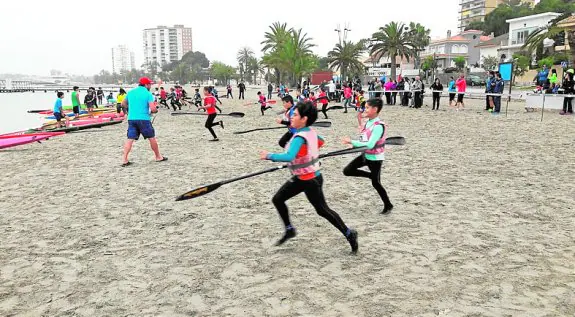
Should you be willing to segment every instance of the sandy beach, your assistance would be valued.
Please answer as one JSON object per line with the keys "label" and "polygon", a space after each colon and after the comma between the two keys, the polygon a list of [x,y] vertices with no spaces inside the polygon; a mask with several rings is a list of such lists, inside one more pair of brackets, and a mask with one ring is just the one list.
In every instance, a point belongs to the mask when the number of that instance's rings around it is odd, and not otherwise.
{"label": "sandy beach", "polygon": [[[147,141],[137,141],[131,156],[134,166],[120,168],[127,123],[58,137],[41,144],[31,144],[0,151],[1,180],[0,193],[0,316],[523,316],[575,316],[575,209],[574,120],[550,111],[540,123],[541,112],[525,113],[522,102],[511,102],[508,115],[493,116],[482,111],[484,100],[472,100],[465,111],[448,111],[443,97],[440,111],[431,112],[431,97],[426,97],[422,110],[393,106],[383,108],[381,117],[389,124],[389,136],[405,136],[407,145],[388,148],[381,180],[396,208],[388,215],[381,215],[382,204],[368,180],[344,177],[341,169],[356,156],[350,155],[322,160],[326,201],[359,235],[359,255],[351,257],[347,240],[325,220],[319,217],[302,194],[287,202],[299,235],[280,248],[272,245],[283,234],[283,225],[270,199],[290,175],[284,170],[224,186],[214,192],[194,200],[174,202],[176,196],[198,186],[277,165],[258,159],[258,150],[280,151],[277,142],[285,130],[274,130],[238,135],[232,132],[274,125],[281,102],[261,117],[258,105],[242,106],[247,101],[256,101],[255,90],[249,90],[244,101],[222,99],[224,112],[245,111],[245,118],[224,117],[225,129],[215,128],[221,142],[210,142],[204,116],[173,116],[163,108],[154,123],[161,151],[170,161],[156,163]],[[332,128],[317,128],[327,141],[324,152],[343,148],[341,137],[357,133],[355,112],[329,111]]]}

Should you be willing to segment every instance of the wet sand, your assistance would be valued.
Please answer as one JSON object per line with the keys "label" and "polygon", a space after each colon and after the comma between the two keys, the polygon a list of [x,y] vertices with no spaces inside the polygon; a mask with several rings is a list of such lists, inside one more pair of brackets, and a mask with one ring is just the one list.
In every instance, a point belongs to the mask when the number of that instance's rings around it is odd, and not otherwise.
{"label": "wet sand", "polygon": [[[388,215],[380,215],[382,204],[368,180],[344,177],[341,169],[356,156],[350,155],[322,160],[326,201],[359,235],[359,255],[351,257],[347,241],[326,221],[318,216],[302,194],[287,202],[299,236],[280,248],[272,245],[283,233],[282,223],[270,199],[290,175],[284,170],[224,186],[209,195],[184,202],[174,202],[176,196],[195,187],[278,164],[258,160],[258,149],[278,151],[277,141],[285,131],[279,129],[235,136],[232,132],[257,127],[274,126],[275,112],[281,109],[280,103],[262,117],[257,105],[243,106],[244,101],[222,99],[224,111],[245,111],[245,118],[217,117],[225,119],[225,130],[214,128],[222,141],[210,143],[203,116],[173,116],[163,109],[154,123],[162,153],[170,158],[168,162],[156,163],[146,140],[137,142],[131,156],[134,166],[120,168],[126,123],[101,129],[69,134],[45,142],[0,151],[3,176],[0,181],[0,316],[571,316],[575,314],[574,151],[574,119],[546,111],[543,123],[539,113],[525,113],[522,103],[511,103],[508,117],[482,113],[483,100],[471,101],[464,112],[448,111],[443,98],[441,111],[431,112],[431,97],[421,110],[387,106],[381,113],[389,126],[389,136],[404,135],[408,145],[388,148],[381,180],[396,208]],[[345,114],[340,110],[329,112],[332,128],[317,128],[327,141],[324,152],[343,148],[340,137],[356,134],[356,112]],[[255,90],[246,95],[255,102]]]}

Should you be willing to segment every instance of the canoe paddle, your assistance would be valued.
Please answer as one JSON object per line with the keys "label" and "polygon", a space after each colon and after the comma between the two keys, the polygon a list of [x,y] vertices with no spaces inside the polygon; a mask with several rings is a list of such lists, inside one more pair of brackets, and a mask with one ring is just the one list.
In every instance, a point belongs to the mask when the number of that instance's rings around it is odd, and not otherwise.
{"label": "canoe paddle", "polygon": [[[180,201],[187,200],[199,197],[214,191],[223,185],[249,178],[283,169],[290,165],[282,165],[245,175],[214,183],[212,184],[196,188],[181,195],[176,198],[176,201]],[[358,148],[350,148],[327,153],[320,155],[319,154],[319,158],[324,158],[334,156],[347,154],[366,151],[367,147],[360,147]],[[391,137],[386,139],[386,144],[393,145],[401,145],[405,144],[405,139],[402,137]]]}
{"label": "canoe paddle", "polygon": [[[207,113],[189,112],[175,112],[171,113],[172,116],[185,115],[200,115],[205,116],[209,115]],[[245,114],[241,112],[233,112],[229,113],[221,113],[217,115],[229,116],[233,117],[240,118],[245,116]]]}
{"label": "canoe paddle", "polygon": [[[261,103],[259,102],[250,102],[242,105],[246,106],[251,105],[256,105]],[[268,100],[267,99],[266,104],[276,104],[277,102],[277,100]]]}
{"label": "canoe paddle", "polygon": [[[234,134],[243,134],[258,131],[268,130],[279,129],[284,129],[287,127],[285,126],[282,126],[278,127],[274,127],[258,128],[249,130],[241,131],[234,132]],[[319,121],[321,122],[316,122],[311,126],[318,127],[322,127],[327,128],[331,127],[331,122],[327,121]]]}

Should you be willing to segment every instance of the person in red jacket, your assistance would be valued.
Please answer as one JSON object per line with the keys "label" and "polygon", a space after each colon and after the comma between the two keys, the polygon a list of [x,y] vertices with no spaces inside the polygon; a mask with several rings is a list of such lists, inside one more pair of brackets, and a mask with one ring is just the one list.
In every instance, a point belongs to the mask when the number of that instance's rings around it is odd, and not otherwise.
{"label": "person in red jacket", "polygon": [[321,111],[326,119],[328,119],[327,112],[327,108],[329,103],[327,95],[324,89],[322,89],[318,96],[318,100],[319,98],[322,105]]}
{"label": "person in red jacket", "polygon": [[219,125],[224,129],[224,125],[222,120],[214,123],[214,121],[217,115],[216,110],[216,99],[211,93],[209,87],[204,87],[204,106],[198,107],[207,111],[208,117],[206,121],[205,126],[209,131],[213,137],[212,141],[219,141],[219,140],[214,131],[212,127]]}
{"label": "person in red jacket", "polygon": [[464,101],[463,103],[465,93],[466,91],[466,81],[463,74],[461,74],[459,79],[457,80],[455,84],[457,88],[458,94],[457,102],[456,104],[457,110],[461,109],[458,107],[464,108]]}

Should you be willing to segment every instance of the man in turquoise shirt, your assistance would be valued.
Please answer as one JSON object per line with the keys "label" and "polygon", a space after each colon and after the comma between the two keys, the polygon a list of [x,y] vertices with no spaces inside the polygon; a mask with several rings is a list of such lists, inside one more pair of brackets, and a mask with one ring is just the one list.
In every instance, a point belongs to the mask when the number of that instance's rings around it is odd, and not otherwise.
{"label": "man in turquoise shirt", "polygon": [[150,121],[150,112],[157,113],[157,107],[154,96],[150,92],[152,81],[146,77],[142,77],[139,81],[139,87],[129,91],[126,97],[122,102],[122,107],[126,108],[129,106],[127,140],[124,146],[123,162],[122,166],[128,166],[132,164],[128,159],[129,154],[135,141],[139,139],[140,134],[143,135],[144,139],[148,139],[155,156],[157,162],[167,161],[167,157],[161,155],[159,149],[155,135],[155,132]]}
{"label": "man in turquoise shirt", "polygon": [[[359,141],[352,141],[350,137],[343,138],[343,144],[350,144],[354,147],[365,147],[372,152],[377,152],[371,154],[367,153],[363,153],[351,162],[344,168],[343,172],[345,176],[363,177],[370,179],[374,188],[375,188],[384,204],[382,214],[386,214],[393,209],[393,204],[391,203],[386,191],[380,183],[380,175],[382,164],[384,159],[383,144],[385,132],[385,126],[378,117],[383,105],[382,99],[371,99],[367,101],[365,110],[363,116],[369,119],[364,128],[362,134],[362,139]],[[370,171],[368,172],[359,169],[366,165]]]}

